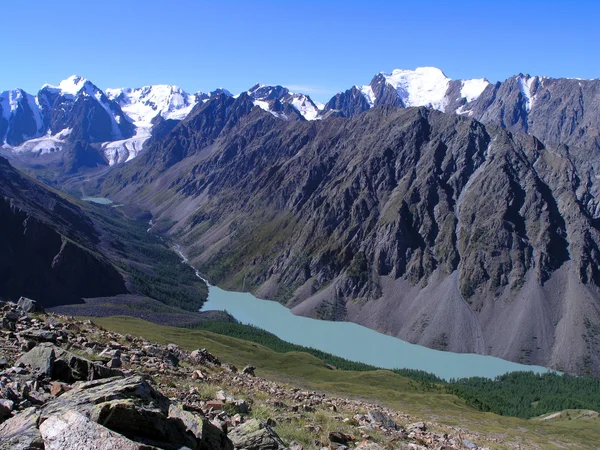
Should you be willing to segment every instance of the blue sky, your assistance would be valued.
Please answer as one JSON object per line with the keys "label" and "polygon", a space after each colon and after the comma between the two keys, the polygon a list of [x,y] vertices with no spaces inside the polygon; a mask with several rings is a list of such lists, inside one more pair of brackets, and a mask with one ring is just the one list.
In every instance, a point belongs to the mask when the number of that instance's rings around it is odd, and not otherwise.
{"label": "blue sky", "polygon": [[107,0],[100,2],[65,0],[3,0],[2,5],[2,67],[0,71],[0,91],[18,87],[34,93],[45,83],[56,84],[74,73],[85,76],[101,88],[145,85],[162,83],[179,85],[190,92],[224,87],[236,94],[258,83],[286,85],[311,95],[315,100],[325,101],[335,93],[357,84],[366,84],[379,71],[389,72],[395,68],[413,69],[419,66],[437,66],[452,78],[487,78],[492,81],[502,80],[519,72],[559,77],[600,78],[600,61],[598,57],[600,1],[455,1],[445,0],[379,1],[305,1]]}

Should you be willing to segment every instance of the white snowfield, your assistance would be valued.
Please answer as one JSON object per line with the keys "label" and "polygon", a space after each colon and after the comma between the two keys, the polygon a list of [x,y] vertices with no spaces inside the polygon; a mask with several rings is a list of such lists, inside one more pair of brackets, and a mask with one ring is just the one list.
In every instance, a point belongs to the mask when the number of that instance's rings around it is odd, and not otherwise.
{"label": "white snowfield", "polygon": [[47,134],[47,135],[31,139],[18,146],[11,146],[3,143],[2,148],[9,150],[15,153],[28,152],[36,153],[38,155],[57,152],[62,150],[66,139],[71,132],[71,129],[65,129],[54,135]]}
{"label": "white snowfield", "polygon": [[185,118],[197,103],[199,98],[204,94],[200,93],[194,94],[189,94],[179,87],[168,85],[155,85],[134,89],[130,88],[112,89],[106,89],[106,94],[109,99],[117,102],[123,111],[137,127],[150,127],[152,119],[160,114],[163,118],[181,120]]}
{"label": "white snowfield", "polygon": [[106,94],[109,99],[119,104],[123,112],[136,128],[136,135],[128,139],[115,141],[102,144],[102,148],[109,165],[129,161],[137,156],[144,148],[145,143],[151,136],[152,126],[152,120],[159,115],[165,119],[183,120],[188,115],[201,98],[208,97],[203,93],[189,94],[178,86],[166,85],[155,85],[136,88],[106,89]]}
{"label": "white snowfield", "polygon": [[413,71],[396,69],[390,75],[385,75],[386,81],[396,89],[399,96],[407,107],[418,106],[425,106],[444,111],[446,104],[446,94],[451,80],[445,76],[441,70],[433,67],[422,67]]}

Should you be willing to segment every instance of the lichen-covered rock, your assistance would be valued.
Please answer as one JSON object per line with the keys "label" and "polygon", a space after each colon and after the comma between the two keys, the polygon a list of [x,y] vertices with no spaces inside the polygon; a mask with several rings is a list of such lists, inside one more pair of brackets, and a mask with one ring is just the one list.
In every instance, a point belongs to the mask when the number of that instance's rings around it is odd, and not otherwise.
{"label": "lichen-covered rock", "polygon": [[272,450],[284,447],[283,443],[277,434],[268,426],[256,419],[252,419],[240,425],[231,431],[228,436],[236,448],[251,450]]}
{"label": "lichen-covered rock", "polygon": [[39,412],[34,408],[29,408],[24,410],[17,415],[0,424],[0,450],[20,450],[43,449],[44,445],[40,434],[37,427],[37,423],[39,416]]}
{"label": "lichen-covered rock", "polygon": [[73,410],[68,410],[50,417],[40,425],[39,430],[43,439],[46,450],[140,450],[148,447],[132,441],[114,432],[103,426],[93,422],[83,415]]}
{"label": "lichen-covered rock", "polygon": [[133,376],[125,378],[118,377],[75,383],[72,390],[49,402],[42,410],[42,419],[57,413],[71,409],[75,410],[89,417],[95,405],[116,400],[122,400],[131,399],[142,404],[159,409],[166,415],[168,411],[169,403],[168,399],[154,389],[140,376]]}

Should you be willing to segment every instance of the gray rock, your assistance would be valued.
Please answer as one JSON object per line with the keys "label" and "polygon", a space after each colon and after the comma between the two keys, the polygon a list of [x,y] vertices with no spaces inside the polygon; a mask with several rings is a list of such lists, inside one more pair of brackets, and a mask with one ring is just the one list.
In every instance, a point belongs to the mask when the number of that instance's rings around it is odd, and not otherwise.
{"label": "gray rock", "polygon": [[199,415],[184,410],[179,406],[171,405],[169,409],[169,418],[181,428],[186,433],[190,433],[195,437],[198,442],[198,448],[204,450],[214,449],[233,450],[233,445],[231,441],[223,431],[214,425],[207,419]]}
{"label": "gray rock", "polygon": [[236,400],[234,404],[235,404],[237,411],[242,414],[248,414],[249,412],[249,407],[248,403],[244,400]]}
{"label": "gray rock", "polygon": [[40,425],[39,430],[43,439],[46,450],[139,450],[148,447],[132,441],[114,432],[103,426],[93,422],[77,411],[69,410],[50,417]]}
{"label": "gray rock", "polygon": [[59,397],[49,402],[42,410],[42,418],[46,418],[52,415],[71,409],[78,411],[85,415],[90,416],[95,405],[116,400],[123,400],[132,399],[140,405],[144,405],[149,408],[160,410],[163,414],[168,415],[169,400],[154,389],[140,376],[133,376],[125,378],[118,377],[75,383],[72,390],[64,393]]}
{"label": "gray rock", "polygon": [[44,374],[47,376],[52,377],[56,355],[55,356],[54,346],[40,345],[35,347],[18,359],[16,365],[23,364],[30,367],[33,371]]}
{"label": "gray rock", "polygon": [[207,351],[208,350],[204,348],[192,351],[190,355],[190,359],[197,364],[204,364],[208,363],[220,366],[221,364],[220,360],[216,357]]}
{"label": "gray rock", "polygon": [[0,421],[9,417],[10,417],[12,412],[14,408],[14,402],[10,400],[6,399],[0,399]]}
{"label": "gray rock", "polygon": [[56,357],[53,372],[52,379],[63,381],[68,383],[106,378],[124,375],[120,371],[88,360],[85,358],[59,348],[55,348]]}
{"label": "gray rock", "polygon": [[261,422],[257,419],[252,419],[240,425],[231,431],[228,436],[236,448],[251,450],[270,450],[283,448],[284,444],[274,430]]}
{"label": "gray rock", "polygon": [[370,421],[374,424],[386,429],[390,429],[394,430],[398,429],[398,425],[389,417],[380,411],[378,410],[370,410],[368,413],[368,417]]}
{"label": "gray rock", "polygon": [[140,437],[150,441],[168,441],[179,442],[189,446],[190,442],[177,435],[178,433],[169,429],[166,411],[158,405],[148,404],[147,406],[135,398],[128,398],[124,399],[116,399],[94,405],[92,408],[89,416],[92,421],[100,423],[110,429],[124,435],[136,440]]}
{"label": "gray rock", "polygon": [[27,313],[41,313],[45,312],[43,307],[40,306],[35,300],[24,297],[20,297],[17,304],[17,307]]}
{"label": "gray rock", "polygon": [[408,430],[413,431],[417,430],[423,432],[427,430],[427,429],[426,425],[422,422],[415,422],[417,423],[413,423],[408,426]]}
{"label": "gray rock", "polygon": [[24,410],[17,415],[0,424],[0,450],[20,450],[43,449],[44,445],[40,434],[37,427],[37,423],[39,416],[39,412],[34,408],[29,408]]}
{"label": "gray rock", "polygon": [[57,333],[49,330],[37,329],[29,329],[23,331],[19,333],[20,338],[31,340],[38,342],[51,342],[55,343],[57,339],[58,335]]}

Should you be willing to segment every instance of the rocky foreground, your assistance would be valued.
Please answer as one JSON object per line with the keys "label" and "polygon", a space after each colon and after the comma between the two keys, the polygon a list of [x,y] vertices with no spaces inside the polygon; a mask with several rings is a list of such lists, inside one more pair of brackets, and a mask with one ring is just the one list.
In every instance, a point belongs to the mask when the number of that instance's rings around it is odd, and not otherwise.
{"label": "rocky foreground", "polygon": [[416,418],[367,402],[329,396],[275,383],[255,376],[256,367],[248,366],[240,371],[203,349],[187,352],[172,344],[162,346],[131,336],[106,331],[89,321],[82,322],[70,317],[44,313],[33,301],[22,298],[18,304],[0,302],[0,449],[112,449],[247,449],[251,450],[319,448],[339,449],[360,448],[364,450],[391,449],[452,449],[477,448],[478,435],[462,430],[420,422]]}

